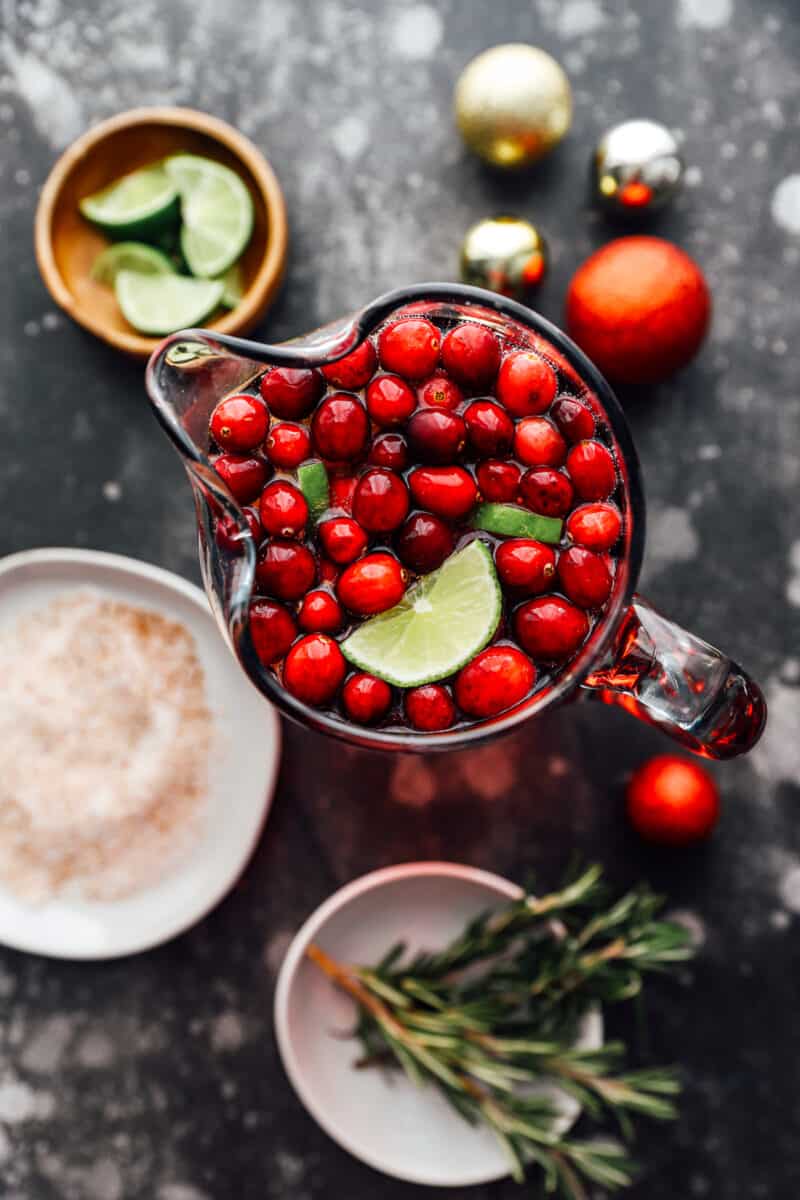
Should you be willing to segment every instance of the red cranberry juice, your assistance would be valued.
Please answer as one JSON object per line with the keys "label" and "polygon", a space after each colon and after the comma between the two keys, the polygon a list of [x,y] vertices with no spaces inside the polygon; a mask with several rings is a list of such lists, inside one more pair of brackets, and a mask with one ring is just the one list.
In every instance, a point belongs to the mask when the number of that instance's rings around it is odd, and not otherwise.
{"label": "red cranberry juice", "polygon": [[[394,730],[435,731],[467,727],[506,712],[552,683],[576,656],[607,608],[622,547],[624,499],[620,468],[601,406],[552,347],[537,339],[534,349],[509,340],[478,320],[430,320],[418,314],[396,315],[346,358],[323,369],[268,368],[249,391],[221,400],[210,420],[209,441],[215,467],[242,506],[257,546],[256,584],[250,612],[252,641],[261,662],[294,697],[342,721]],[[339,647],[359,624],[395,606],[417,578],[439,568],[449,556],[478,537],[491,550],[502,595],[502,618],[491,643],[452,677],[402,690],[350,666]],[[474,526],[487,505],[558,520],[559,535],[547,542]],[[297,472],[305,462],[323,462],[329,485],[329,509],[313,520]],[[216,532],[221,546],[230,548],[231,531],[223,521]]]}

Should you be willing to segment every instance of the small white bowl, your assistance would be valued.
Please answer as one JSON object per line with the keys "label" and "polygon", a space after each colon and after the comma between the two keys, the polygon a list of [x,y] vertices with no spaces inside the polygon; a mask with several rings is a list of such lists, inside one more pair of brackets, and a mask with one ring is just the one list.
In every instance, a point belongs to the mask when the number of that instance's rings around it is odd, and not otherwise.
{"label": "small white bowl", "polygon": [[[460,932],[466,922],[487,909],[498,908],[523,894],[521,888],[506,879],[475,868],[444,862],[418,862],[377,870],[340,889],[313,913],[293,940],[280,970],[275,999],[275,1029],[284,1068],[302,1103],[330,1137],[355,1156],[380,1172],[413,1183],[449,1187],[462,1187],[490,1182],[508,1175],[508,1161],[490,1132],[468,1125],[433,1088],[415,1089],[402,1073],[353,1069],[359,1044],[348,1036],[354,1026],[355,1004],[304,956],[312,940],[341,963],[375,964],[392,944],[403,939],[411,951],[440,948]],[[561,1111],[560,1129],[564,1132],[576,1121],[580,1109],[573,1099],[555,1088],[547,1092]],[[591,1012],[584,1024],[578,1044],[592,1049],[602,1045],[603,1025],[600,1012]]]}
{"label": "small white bowl", "polygon": [[76,549],[45,549],[19,553],[0,559],[0,623],[9,622],[48,602],[60,592],[86,587],[123,602],[151,609],[182,623],[193,635],[206,680],[207,702],[213,714],[217,736],[211,768],[205,833],[186,860],[176,865],[157,884],[112,902],[58,898],[37,906],[25,904],[0,882],[0,943],[17,949],[64,959],[108,959],[143,951],[171,939],[204,917],[229,891],[252,855],[271,804],[280,756],[280,726],[275,711],[247,680],[217,629],[204,593],[179,577],[143,562],[112,554]]}

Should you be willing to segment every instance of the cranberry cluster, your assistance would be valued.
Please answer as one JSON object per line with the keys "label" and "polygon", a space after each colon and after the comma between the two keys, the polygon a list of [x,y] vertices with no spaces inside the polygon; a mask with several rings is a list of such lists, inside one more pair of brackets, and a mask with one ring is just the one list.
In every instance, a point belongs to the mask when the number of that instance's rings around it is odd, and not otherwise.
{"label": "cranberry cluster", "polygon": [[[619,484],[615,459],[589,404],[566,392],[555,367],[540,353],[503,345],[495,332],[478,322],[461,322],[444,331],[422,316],[395,319],[344,359],[320,370],[275,367],[263,373],[256,393],[231,395],[218,404],[209,422],[216,469],[242,507],[257,547],[256,588],[250,614],[252,640],[262,664],[274,668],[286,689],[303,703],[335,710],[358,724],[404,725],[428,732],[485,719],[510,708],[543,685],[576,654],[610,596],[622,517],[612,498]],[[413,578],[436,569],[455,550],[477,535],[491,545],[504,599],[504,616],[494,641],[452,679],[398,693],[382,679],[350,670],[339,645],[359,622],[397,605]],[[522,537],[502,539],[472,527],[470,520],[478,501],[514,505],[565,522],[559,547]],[[329,478],[329,508],[315,523],[295,472],[306,460],[323,460]],[[231,544],[237,532],[223,521],[216,532],[221,544]]]}

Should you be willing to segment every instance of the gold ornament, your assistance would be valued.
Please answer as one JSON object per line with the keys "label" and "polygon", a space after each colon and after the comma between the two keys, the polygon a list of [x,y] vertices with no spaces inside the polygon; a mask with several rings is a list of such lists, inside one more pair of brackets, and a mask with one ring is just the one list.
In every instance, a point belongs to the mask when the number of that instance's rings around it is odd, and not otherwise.
{"label": "gold ornament", "polygon": [[456,84],[455,107],[457,124],[467,145],[486,162],[496,167],[513,168],[524,167],[536,161],[558,144],[569,129],[572,113],[571,89],[566,75],[558,63],[545,51],[530,45],[514,43],[496,46],[480,54],[467,65]]}
{"label": "gold ornament", "polygon": [[532,223],[522,218],[510,215],[501,215],[481,220],[469,229],[462,243],[460,259],[461,277],[463,282],[488,289],[518,300],[526,301],[541,282],[547,270],[547,246],[539,231]]}

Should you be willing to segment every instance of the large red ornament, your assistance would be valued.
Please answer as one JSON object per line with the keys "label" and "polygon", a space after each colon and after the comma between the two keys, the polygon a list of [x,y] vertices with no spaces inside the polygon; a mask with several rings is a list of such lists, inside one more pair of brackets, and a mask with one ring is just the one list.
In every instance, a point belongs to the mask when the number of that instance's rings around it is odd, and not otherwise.
{"label": "large red ornament", "polygon": [[717,786],[709,774],[697,763],[675,755],[666,754],[651,758],[636,769],[629,782],[627,792],[627,810],[630,821],[640,835],[649,840],[671,845],[685,845],[702,839],[709,835],[718,821],[720,804]]}
{"label": "large red ornament", "polygon": [[570,335],[608,378],[625,384],[657,383],[690,361],[700,347],[708,327],[711,307],[709,289],[700,268],[684,251],[663,239],[646,236],[631,236],[613,240],[589,257],[573,276],[567,296],[566,325]]}

